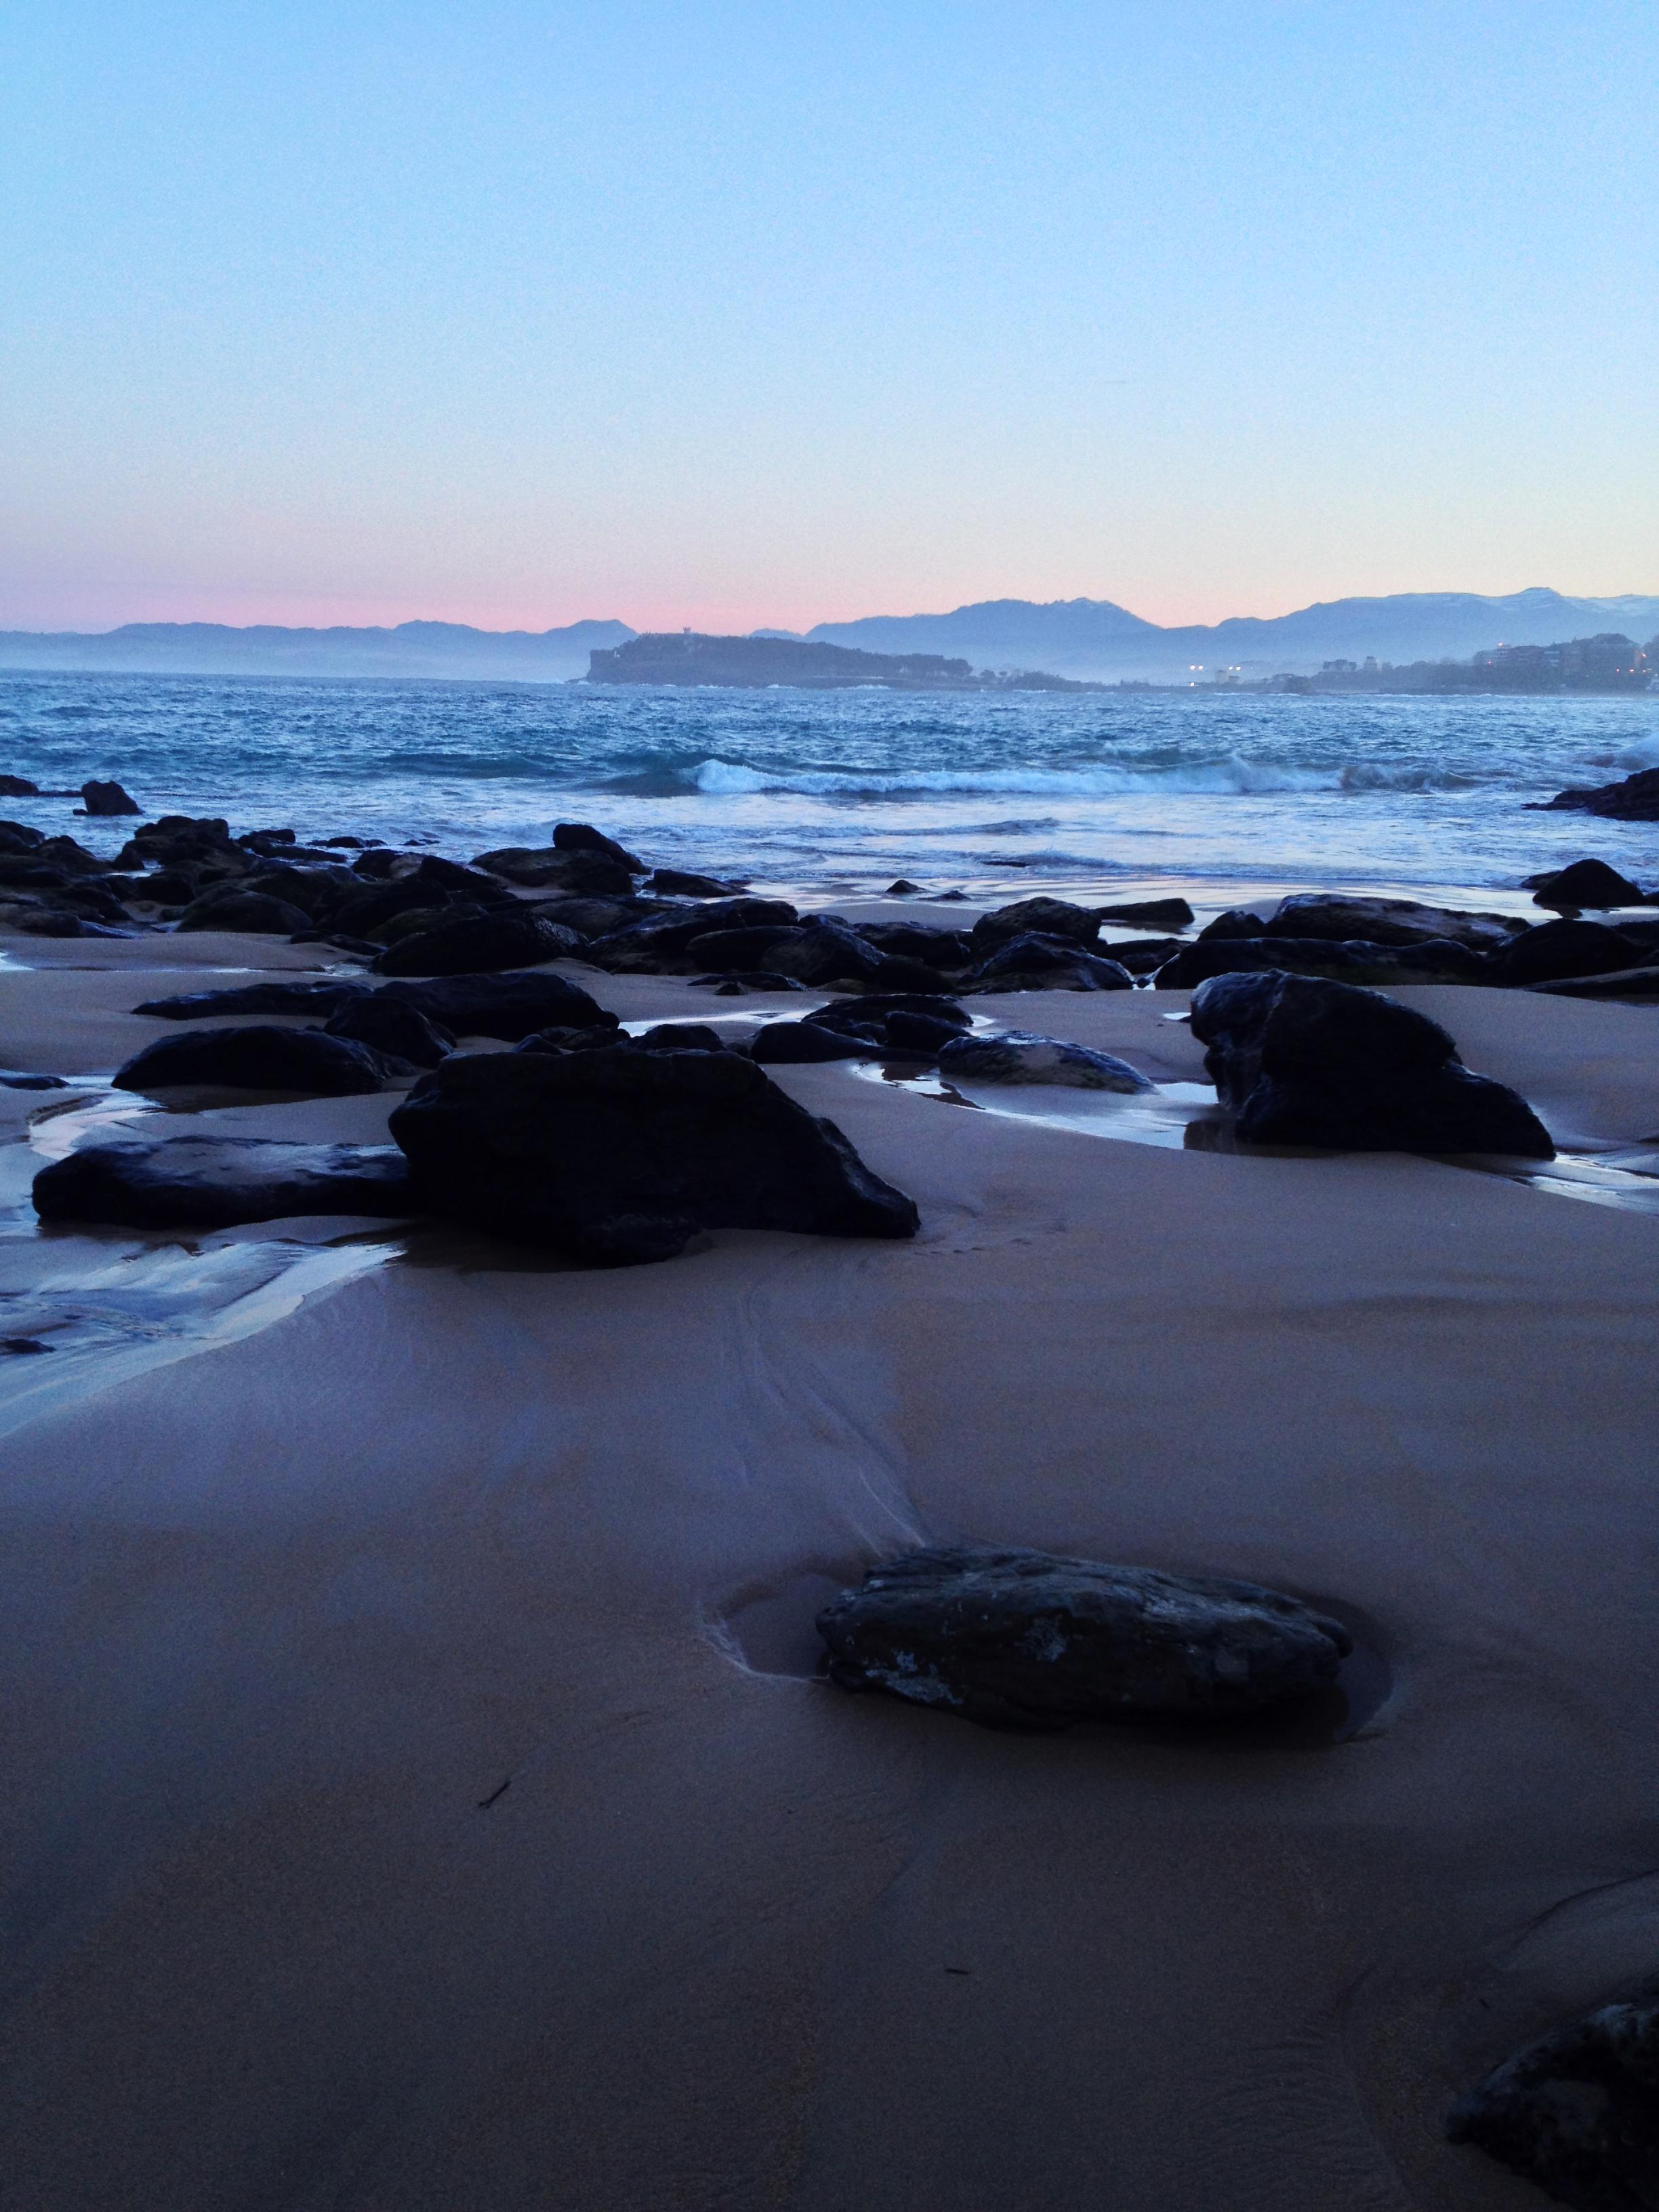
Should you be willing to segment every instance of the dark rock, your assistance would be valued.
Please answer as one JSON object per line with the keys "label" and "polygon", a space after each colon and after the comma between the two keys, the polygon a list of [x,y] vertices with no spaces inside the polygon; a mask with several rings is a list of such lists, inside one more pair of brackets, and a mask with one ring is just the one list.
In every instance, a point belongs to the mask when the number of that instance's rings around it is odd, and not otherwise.
{"label": "dark rock", "polygon": [[945,1046],[961,1037],[963,1032],[957,1024],[933,1013],[921,1013],[896,1011],[886,1017],[884,1026],[886,1042],[896,1054],[935,1059]]}
{"label": "dark rock", "polygon": [[599,850],[554,847],[538,848],[506,848],[477,855],[474,865],[507,881],[526,888],[555,888],[574,895],[591,896],[626,895],[633,891],[634,869]]}
{"label": "dark rock", "polygon": [[297,845],[297,834],[292,827],[278,827],[245,832],[236,836],[234,842],[245,850],[263,855],[285,852]]}
{"label": "dark rock", "polygon": [[416,864],[410,856],[397,853],[376,841],[366,841],[366,848],[349,866],[353,873],[371,883],[385,883],[396,880],[410,872]]}
{"label": "dark rock", "polygon": [[456,1039],[449,1030],[430,1020],[415,1006],[369,990],[354,994],[328,1017],[324,1033],[362,1043],[381,1054],[422,1069],[434,1066],[455,1048]]}
{"label": "dark rock", "polygon": [[256,1013],[329,1017],[343,1006],[368,994],[372,988],[365,981],[349,979],[290,981],[272,977],[251,985],[181,994],[139,1003],[132,1011],[137,1014],[179,1020]]}
{"label": "dark rock", "polygon": [[901,878],[889,885],[884,896],[903,896],[921,895],[923,887],[908,879]]}
{"label": "dark rock", "polygon": [[544,972],[522,972],[495,975],[468,975],[418,981],[401,981],[387,983],[378,995],[416,1006],[431,1022],[461,1037],[481,1035],[512,1043],[547,1027],[617,1029],[617,1016],[599,1006],[586,991],[560,975]]}
{"label": "dark rock", "polygon": [[1551,1158],[1553,1143],[1525,1101],[1505,1085],[1470,1073],[1458,1060],[1454,1040],[1437,1023],[1378,994],[1339,982],[1271,971],[1222,975],[1202,983],[1192,1000],[1192,1034],[1207,1048],[1205,1064],[1222,1101],[1237,1115],[1237,1134],[1248,1142],[1346,1151],[1377,1150],[1443,1154],[1472,1152]]}
{"label": "dark rock", "polygon": [[513,896],[495,876],[477,867],[467,866],[435,854],[426,854],[420,859],[408,880],[421,887],[441,889],[462,895],[486,905],[512,902]]}
{"label": "dark rock", "polygon": [[792,976],[810,987],[819,988],[834,981],[873,980],[883,974],[885,957],[844,923],[817,918],[804,925],[779,931],[762,927],[722,931],[696,938],[686,947],[686,957],[705,969],[717,973],[761,968]]}
{"label": "dark rock", "polygon": [[1477,952],[1499,951],[1522,925],[1512,917],[1446,909],[1409,900],[1325,894],[1303,894],[1286,896],[1257,933],[1265,938],[1361,941],[1373,945],[1402,946],[1449,941]]}
{"label": "dark rock", "polygon": [[971,981],[979,989],[990,992],[1042,988],[1114,990],[1133,988],[1133,979],[1120,963],[1090,954],[1079,944],[1029,933],[1006,941],[971,971]]}
{"label": "dark rock", "polygon": [[72,911],[47,909],[33,915],[16,916],[14,926],[26,933],[53,938],[129,938],[137,933],[134,930],[90,920]]}
{"label": "dark rock", "polygon": [[1659,2000],[1649,1990],[1634,2002],[1608,2004],[1573,2019],[1502,2063],[1452,2107],[1447,2133],[1453,2142],[1472,2143],[1534,2184],[1554,2200],[1586,2212],[1651,2212],[1659,2206]]}
{"label": "dark rock", "polygon": [[832,1001],[806,1015],[804,1018],[845,1026],[848,1023],[878,1024],[896,1013],[920,1014],[945,1021],[957,1031],[970,1029],[973,1020],[965,1009],[946,994],[868,992]]}
{"label": "dark rock", "polygon": [[1192,908],[1183,897],[1173,897],[1101,908],[1095,910],[1098,921],[1160,931],[1181,931],[1190,926],[1194,918]]}
{"label": "dark rock", "polygon": [[1280,938],[1200,939],[1184,946],[1154,972],[1157,989],[1190,989],[1213,976],[1255,971],[1284,971],[1358,984],[1494,983],[1501,980],[1484,957],[1450,940],[1399,945]]}
{"label": "dark rock", "polygon": [[744,896],[709,902],[696,908],[677,908],[637,921],[590,945],[588,957],[603,967],[617,973],[672,973],[694,939],[721,930],[767,927],[781,930],[797,925],[797,910],[786,901]]}
{"label": "dark rock", "polygon": [[979,917],[972,926],[969,942],[975,957],[981,959],[1012,939],[1031,935],[1058,939],[1085,948],[1092,947],[1099,934],[1099,918],[1096,911],[1050,897],[1036,896],[1019,901]]}
{"label": "dark rock", "polygon": [[1609,818],[1637,820],[1659,820],[1659,769],[1644,769],[1617,782],[1601,787],[1569,788],[1544,804],[1544,811],[1560,810],[1582,811]]}
{"label": "dark rock", "polygon": [[632,1041],[639,1048],[649,1051],[722,1051],[734,1048],[730,1041],[708,1024],[691,1023],[659,1024]]}
{"label": "dark rock", "polygon": [[967,932],[949,930],[911,921],[860,925],[860,934],[882,953],[918,961],[935,970],[947,972],[968,967],[975,957]]}
{"label": "dark rock", "polygon": [[416,1190],[435,1207],[514,1238],[544,1244],[597,1264],[623,1264],[674,1256],[701,1228],[774,1229],[839,1236],[911,1237],[918,1227],[915,1204],[870,1172],[838,1129],[793,1103],[750,1058],[729,1052],[646,1051],[619,1042],[611,1049],[550,1054],[455,1055],[421,1081],[392,1117],[392,1133],[408,1156]]}
{"label": "dark rock", "polygon": [[90,852],[72,837],[61,835],[45,838],[33,850],[40,861],[60,868],[71,876],[101,874],[109,872],[111,865]]}
{"label": "dark rock", "polygon": [[15,1090],[35,1091],[69,1088],[67,1079],[57,1075],[30,1073],[0,1074],[0,1087]]}
{"label": "dark rock", "polygon": [[33,1355],[48,1353],[54,1348],[38,1339],[23,1336],[0,1337],[0,1352],[14,1355]]}
{"label": "dark rock", "polygon": [[180,933],[217,931],[230,933],[289,935],[308,927],[310,916],[284,901],[253,891],[228,889],[210,892],[191,902],[179,917],[176,927]]}
{"label": "dark rock", "polygon": [[80,787],[84,812],[89,817],[106,817],[138,816],[143,811],[118,782],[88,780]]}
{"label": "dark rock", "polygon": [[1097,957],[1114,960],[1133,977],[1156,974],[1164,964],[1185,948],[1182,939],[1168,936],[1102,941]]}
{"label": "dark rock", "polygon": [[684,915],[685,910],[661,900],[629,896],[598,897],[563,896],[531,902],[531,909],[542,918],[569,929],[583,939],[601,939],[660,915]]}
{"label": "dark rock", "polygon": [[367,841],[352,835],[342,835],[326,838],[320,841],[322,846],[326,848],[361,851],[367,843],[379,842],[372,840]]}
{"label": "dark rock", "polygon": [[1590,976],[1643,965],[1643,945],[1609,924],[1577,920],[1559,919],[1529,927],[1510,940],[1492,963],[1494,979],[1510,986],[1523,986],[1563,979]]}
{"label": "dark rock", "polygon": [[1620,969],[1599,975],[1549,981],[1527,987],[1540,994],[1595,1000],[1615,1000],[1659,996],[1659,967],[1647,966]]}
{"label": "dark rock", "polygon": [[750,1055],[760,1065],[816,1063],[878,1057],[882,1047],[874,1040],[834,1029],[823,1023],[803,1019],[799,1021],[780,1021],[765,1025],[755,1033],[750,1043]]}
{"label": "dark rock", "polygon": [[528,912],[516,909],[445,922],[387,947],[374,963],[382,974],[396,976],[432,976],[475,975],[522,968],[569,956],[581,948],[575,934]]}
{"label": "dark rock", "polygon": [[600,1029],[580,1029],[555,1025],[534,1032],[520,1040],[514,1048],[514,1051],[528,1053],[551,1053],[585,1050],[609,1047],[628,1040],[619,1038],[616,1032]]}
{"label": "dark rock", "polygon": [[872,988],[884,994],[908,994],[921,995],[943,994],[956,988],[957,975],[922,960],[889,952],[881,956],[881,963],[873,975],[859,979],[861,990],[867,992]]}
{"label": "dark rock", "polygon": [[[36,854],[46,842],[44,833],[28,825],[7,820],[0,820],[0,854],[16,855]],[[33,795],[32,793],[19,793],[8,795]]]}
{"label": "dark rock", "polygon": [[590,824],[563,822],[556,824],[553,833],[553,846],[558,851],[599,854],[626,868],[632,875],[646,874],[648,866],[617,842]]}
{"label": "dark rock", "polygon": [[345,1096],[380,1091],[388,1071],[380,1056],[367,1046],[314,1030],[257,1025],[197,1030],[161,1038],[143,1048],[118,1070],[112,1080],[115,1088],[147,1092],[173,1086],[198,1085],[301,1093],[311,1096]]}
{"label": "dark rock", "polygon": [[733,883],[690,872],[659,866],[648,878],[647,888],[653,893],[702,899],[729,896],[738,894],[740,887]]}
{"label": "dark rock", "polygon": [[941,1048],[938,1056],[940,1073],[952,1079],[994,1083],[1055,1085],[1125,1092],[1147,1091],[1156,1087],[1149,1078],[1117,1057],[1079,1044],[1016,1030],[993,1036],[958,1036]]}
{"label": "dark rock", "polygon": [[231,839],[228,822],[222,818],[165,816],[137,830],[117,857],[116,866],[128,869],[150,862],[171,864],[212,854],[232,866],[245,865],[246,857],[239,851]]}
{"label": "dark rock", "polygon": [[40,1170],[33,1181],[33,1204],[41,1220],[88,1222],[146,1228],[216,1228],[307,1214],[403,1216],[417,1212],[403,1155],[394,1146],[319,1145],[261,1139],[189,1136],[149,1142],[126,1140],[82,1147]]}
{"label": "dark rock", "polygon": [[[366,938],[405,915],[420,913],[436,919],[451,903],[450,895],[440,886],[405,878],[380,884],[364,884],[351,872],[356,888],[331,904],[326,912],[330,928]],[[468,911],[482,911],[477,902],[467,902]]]}
{"label": "dark rock", "polygon": [[362,885],[349,870],[331,860],[315,865],[266,864],[240,881],[242,890],[282,899],[303,911],[313,922],[330,917],[341,904],[362,896]]}
{"label": "dark rock", "polygon": [[861,1586],[843,1592],[817,1616],[833,1681],[848,1691],[881,1691],[997,1728],[1052,1731],[1083,1720],[1167,1716],[1204,1720],[1244,1716],[1331,1687],[1352,1642],[1344,1628],[1289,1596],[1247,1583],[1177,1576],[1033,1552],[940,1548],[914,1550],[869,1570]]}
{"label": "dark rock", "polygon": [[1261,937],[1265,928],[1265,918],[1249,907],[1239,907],[1220,912],[1198,933],[1198,943],[1254,939]]}
{"label": "dark rock", "polygon": [[0,774],[0,797],[36,797],[41,795],[39,787],[27,779],[8,774]]}
{"label": "dark rock", "polygon": [[718,995],[746,995],[750,990],[769,994],[799,994],[805,988],[798,980],[770,971],[744,971],[723,977],[713,975],[692,977],[693,983],[699,987],[714,986]]}
{"label": "dark rock", "polygon": [[1525,887],[1534,889],[1534,904],[1547,908],[1604,909],[1645,904],[1645,896],[1636,884],[1599,859],[1589,858],[1573,863],[1562,869],[1528,879]]}

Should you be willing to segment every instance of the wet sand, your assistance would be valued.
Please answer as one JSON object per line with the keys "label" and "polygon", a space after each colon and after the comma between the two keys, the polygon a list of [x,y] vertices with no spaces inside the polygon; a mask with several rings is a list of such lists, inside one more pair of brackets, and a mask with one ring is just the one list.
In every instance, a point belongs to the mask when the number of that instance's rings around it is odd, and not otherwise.
{"label": "wet sand", "polygon": [[[726,1234],[668,1265],[592,1273],[440,1228],[295,1222],[193,1241],[198,1266],[240,1243],[309,1256],[368,1238],[374,1259],[249,1328],[80,1376],[0,1436],[7,1945],[0,2036],[0,2145],[9,2212],[143,2207],[346,2212],[1526,2212],[1537,2193],[1440,2132],[1451,2094],[1529,2032],[1653,1967],[1659,1936],[1651,1734],[1639,1693],[1652,1650],[1659,1220],[1451,1164],[1395,1157],[1292,1158],[1110,1141],[825,1066],[775,1072],[922,1207],[914,1245]],[[911,1541],[1007,1541],[1271,1582],[1340,1610],[1387,1677],[1380,1704],[1345,1743],[1260,1731],[1225,1743],[1103,1728],[1030,1741],[825,1686],[804,1672],[819,1591]],[[1565,1144],[1626,1151],[1659,1131],[1659,1024],[1650,1009],[1444,988],[1400,994],[1449,1026],[1472,1066],[1522,1087]],[[9,942],[0,983],[0,1062],[91,1078],[163,1029],[124,1007],[211,979],[147,972],[184,957],[175,941]],[[974,1010],[1113,1049],[1177,1085],[1200,1072],[1177,994],[1022,994]],[[378,1139],[390,1097],[211,1107],[188,1127]],[[720,1000],[681,981],[572,973],[628,1020],[799,1011],[810,1000]],[[50,1245],[70,1274],[98,1239],[36,1237],[21,1213],[0,1249],[0,1289]],[[195,938],[192,964],[302,966],[312,949]],[[0,1091],[9,1131],[64,1095]],[[30,1164],[18,1140],[0,1148],[14,1198]],[[181,1246],[120,1231],[114,1253]]]}

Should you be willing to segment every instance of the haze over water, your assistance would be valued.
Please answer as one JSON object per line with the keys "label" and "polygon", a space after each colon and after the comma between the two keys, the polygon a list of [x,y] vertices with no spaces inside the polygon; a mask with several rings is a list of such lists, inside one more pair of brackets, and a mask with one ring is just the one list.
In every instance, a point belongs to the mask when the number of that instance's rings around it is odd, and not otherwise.
{"label": "haze over water", "polygon": [[[1567,784],[1599,782],[1659,762],[1659,696],[1431,699],[1172,694],[993,696],[608,689],[604,687],[60,676],[0,678],[0,767],[52,787],[110,775],[130,787],[146,811],[227,816],[235,830],[291,823],[304,836],[352,832],[397,842],[417,838],[462,858],[495,844],[545,842],[556,820],[589,817],[659,861],[806,890],[878,890],[896,876],[975,891],[1147,876],[1251,882],[1513,888],[1522,876],[1589,851],[1650,882],[1659,878],[1659,826],[1524,811]],[[112,851],[125,826],[78,820],[62,800],[4,800],[0,811]]]}

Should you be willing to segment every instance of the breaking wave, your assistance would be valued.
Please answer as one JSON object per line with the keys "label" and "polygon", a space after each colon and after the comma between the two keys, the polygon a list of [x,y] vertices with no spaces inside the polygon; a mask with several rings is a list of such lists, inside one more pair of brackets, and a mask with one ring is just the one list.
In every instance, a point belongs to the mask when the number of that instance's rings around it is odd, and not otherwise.
{"label": "breaking wave", "polygon": [[1413,767],[1351,763],[1326,769],[1299,769],[1249,760],[1236,753],[1218,761],[1160,767],[1100,764],[1068,769],[1023,767],[979,770],[764,769],[715,757],[705,759],[690,774],[692,788],[713,796],[790,792],[805,796],[890,798],[909,795],[1016,795],[1052,799],[1150,793],[1236,795],[1353,791],[1422,792],[1457,787],[1471,780]]}

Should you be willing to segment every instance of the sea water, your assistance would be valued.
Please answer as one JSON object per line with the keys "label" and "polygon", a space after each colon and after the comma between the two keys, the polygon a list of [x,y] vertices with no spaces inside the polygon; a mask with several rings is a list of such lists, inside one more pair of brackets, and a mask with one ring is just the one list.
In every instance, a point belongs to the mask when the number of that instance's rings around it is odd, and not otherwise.
{"label": "sea water", "polygon": [[[609,688],[599,685],[0,674],[0,768],[50,787],[113,776],[131,788],[146,811],[226,816],[234,829],[292,825],[304,838],[349,832],[467,857],[490,846],[544,843],[559,819],[592,819],[658,863],[747,877],[765,886],[875,891],[895,877],[973,893],[1162,878],[1231,883],[1513,888],[1525,874],[1593,852],[1650,884],[1659,880],[1659,826],[1527,811],[1565,786],[1601,783],[1659,762],[1659,697],[1358,697],[1192,692],[1000,695]],[[124,825],[78,820],[60,799],[0,801],[1,813],[113,850]]]}

